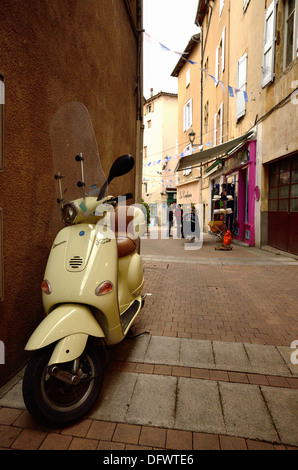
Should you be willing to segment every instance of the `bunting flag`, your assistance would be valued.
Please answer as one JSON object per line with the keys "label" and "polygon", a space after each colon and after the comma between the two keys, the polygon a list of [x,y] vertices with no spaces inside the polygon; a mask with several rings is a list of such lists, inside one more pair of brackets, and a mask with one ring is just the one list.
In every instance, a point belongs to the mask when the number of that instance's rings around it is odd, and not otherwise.
{"label": "bunting flag", "polygon": [[[200,67],[200,70],[208,74],[213,81],[214,81],[217,86],[219,83],[223,91],[225,94],[225,85],[227,86],[229,93],[230,98],[234,98],[237,93],[243,93],[245,102],[248,102],[248,95],[246,91],[235,88],[228,84],[226,84],[207,72],[209,71]],[[189,59],[183,57],[189,53],[185,52],[178,52],[171,49],[150,36],[149,34],[145,32],[144,36],[147,42],[151,44],[158,44],[162,50],[162,51],[176,54],[183,58],[186,61],[193,65],[198,65],[198,63]],[[253,93],[250,91],[250,101],[254,101]]]}

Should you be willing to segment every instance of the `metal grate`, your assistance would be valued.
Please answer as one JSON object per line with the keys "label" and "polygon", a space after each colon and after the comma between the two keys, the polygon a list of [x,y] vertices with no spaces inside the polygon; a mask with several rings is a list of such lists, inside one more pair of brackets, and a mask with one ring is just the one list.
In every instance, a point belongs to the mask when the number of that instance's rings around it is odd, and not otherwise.
{"label": "metal grate", "polygon": [[74,257],[70,259],[69,263],[69,267],[72,269],[77,269],[82,266],[83,262],[83,259],[79,256],[74,256]]}

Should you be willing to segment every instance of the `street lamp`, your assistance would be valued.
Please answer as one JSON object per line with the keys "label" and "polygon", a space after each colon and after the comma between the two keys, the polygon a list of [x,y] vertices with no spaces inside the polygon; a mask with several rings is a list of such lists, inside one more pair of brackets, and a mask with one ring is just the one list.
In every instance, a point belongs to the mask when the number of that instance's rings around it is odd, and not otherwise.
{"label": "street lamp", "polygon": [[192,128],[190,132],[189,131],[188,137],[192,147],[193,147],[194,142],[196,137],[196,133],[195,133]]}

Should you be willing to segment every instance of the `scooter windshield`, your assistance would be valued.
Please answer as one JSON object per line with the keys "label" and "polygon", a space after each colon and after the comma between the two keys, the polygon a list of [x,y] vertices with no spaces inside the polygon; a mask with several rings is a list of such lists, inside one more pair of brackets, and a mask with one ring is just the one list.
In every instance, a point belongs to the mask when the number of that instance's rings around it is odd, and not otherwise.
{"label": "scooter windshield", "polygon": [[[50,136],[52,148],[55,177],[56,192],[58,202],[67,202],[89,196],[98,196],[106,180],[101,164],[95,135],[89,112],[83,103],[71,102],[59,109],[52,119],[50,130]],[[107,195],[107,188],[106,186],[103,196]]]}

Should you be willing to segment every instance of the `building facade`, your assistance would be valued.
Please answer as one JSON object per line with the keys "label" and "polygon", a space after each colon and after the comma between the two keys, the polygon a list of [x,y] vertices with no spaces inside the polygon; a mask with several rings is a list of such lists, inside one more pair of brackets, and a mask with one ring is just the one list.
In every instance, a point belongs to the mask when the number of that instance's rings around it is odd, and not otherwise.
{"label": "building facade", "polygon": [[[203,165],[201,201],[205,207],[204,227],[208,226],[208,220],[223,218],[235,237],[250,245],[268,245],[294,253],[298,253],[297,192],[297,163],[298,135],[296,131],[298,112],[297,101],[298,73],[297,44],[298,6],[296,0],[263,1],[253,0],[199,0],[195,22],[201,28],[200,40],[196,46],[198,57],[201,50],[201,60],[192,66],[201,69],[201,81],[195,85],[202,90],[196,106],[200,108],[200,116],[193,130],[201,136],[200,148],[180,165],[179,177],[186,165],[196,167]],[[229,197],[229,217],[214,210],[222,194]],[[184,82],[183,72],[188,68],[185,56],[178,74],[179,81]]]}
{"label": "building facade", "polygon": [[40,287],[48,254],[56,232],[51,230],[49,218],[55,204],[55,187],[49,130],[52,117],[61,106],[71,101],[82,102],[89,111],[95,132],[103,170],[107,176],[112,162],[120,155],[130,153],[137,158],[135,169],[125,177],[111,182],[110,191],[116,195],[131,192],[135,195],[137,202],[141,202],[142,98],[141,38],[142,22],[142,0],[123,0],[112,3],[108,0],[83,2],[78,0],[67,2],[52,0],[37,2],[29,9],[27,3],[20,0],[8,1],[2,3],[0,14],[1,27],[0,88],[1,107],[0,122],[0,260],[0,310],[1,314],[0,339],[5,345],[5,364],[0,366],[0,386],[23,366],[27,358],[24,347],[30,335],[43,317]]}
{"label": "building facade", "polygon": [[175,168],[177,161],[177,154],[178,150],[177,146],[178,138],[177,126],[178,122],[178,99],[177,94],[161,92],[154,95],[152,89],[150,98],[145,101],[144,106],[144,132],[142,194],[142,198],[150,207],[150,222],[155,225],[163,223],[164,218],[163,213],[167,206],[176,201],[176,185]]}

